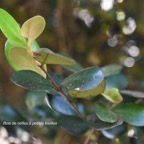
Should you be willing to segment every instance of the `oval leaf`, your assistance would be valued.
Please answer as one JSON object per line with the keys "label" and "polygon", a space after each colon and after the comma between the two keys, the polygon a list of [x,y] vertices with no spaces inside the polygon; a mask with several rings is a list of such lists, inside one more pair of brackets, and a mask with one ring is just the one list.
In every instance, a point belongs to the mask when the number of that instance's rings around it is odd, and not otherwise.
{"label": "oval leaf", "polygon": [[95,105],[94,109],[95,107],[95,111],[97,115],[99,118],[100,119],[103,121],[111,123],[116,122],[118,120],[118,116],[112,111],[103,105],[102,103],[96,102]]}
{"label": "oval leaf", "polygon": [[[48,106],[51,106],[49,107],[56,111],[63,114],[68,115],[77,115],[76,111],[74,109],[66,100],[66,98],[65,100],[62,96],[56,95],[53,96],[49,95],[47,97],[46,103],[47,101]],[[81,112],[82,106],[82,105],[78,105],[78,108],[81,108],[79,109]]]}
{"label": "oval leaf", "polygon": [[91,115],[87,116],[87,121],[88,121],[90,126],[95,129],[98,130],[103,130],[112,128],[122,124],[123,123],[122,119],[120,119],[117,121],[113,123],[110,123],[102,121],[96,116],[98,115],[93,114],[95,115]]}
{"label": "oval leaf", "polygon": [[59,125],[67,132],[73,135],[77,136],[82,134],[86,132],[89,128],[88,124],[80,119],[80,118],[73,116],[64,116],[60,118],[59,121]]}
{"label": "oval leaf", "polygon": [[34,53],[36,55],[34,55],[36,60],[40,62],[42,65],[45,64],[56,64],[67,65],[71,65],[76,64],[74,63],[76,62],[71,59],[66,57],[59,54],[57,54],[53,52],[47,48],[41,48],[40,50]]}
{"label": "oval leaf", "polygon": [[27,70],[20,70],[22,71],[15,72],[13,76],[11,77],[11,81],[17,85],[26,89],[32,90],[35,91],[44,91],[50,93],[56,93],[56,92],[53,88],[50,82],[37,73],[33,71]]}
{"label": "oval leaf", "polygon": [[144,105],[137,104],[133,103],[126,103],[128,104],[124,104],[119,106],[114,109],[115,112],[121,116],[124,120],[125,121],[130,124],[134,125],[135,126],[144,126]]}
{"label": "oval leaf", "polygon": [[108,100],[113,103],[119,104],[118,103],[122,102],[123,99],[119,92],[119,90],[115,88],[110,88],[112,89],[107,89],[104,91],[105,92],[101,94]]}
{"label": "oval leaf", "polygon": [[75,73],[69,76],[63,81],[61,85],[62,85],[67,88],[69,93],[72,97],[79,98],[87,98],[91,97],[96,96],[101,93],[102,93],[105,87],[104,77],[102,72],[99,67],[95,67],[97,66],[89,68],[88,68]]}
{"label": "oval leaf", "polygon": [[22,47],[26,47],[26,42],[25,38],[21,36],[20,28],[18,24],[15,20],[9,13],[2,9],[0,9],[0,26],[1,30],[5,36],[13,42],[17,44],[17,45]]}
{"label": "oval leaf", "polygon": [[122,65],[118,64],[112,64],[105,66],[101,68],[102,71],[105,77],[116,74],[120,73],[123,67]]}
{"label": "oval leaf", "polygon": [[22,36],[23,36],[27,38],[28,38],[28,44],[32,44],[30,43],[37,38],[43,31],[45,27],[45,21],[43,17],[41,16],[35,16],[31,18],[24,23],[21,28],[21,32]]}
{"label": "oval leaf", "polygon": [[32,70],[40,74],[45,77],[45,73],[38,67],[36,62],[28,52],[27,49],[21,48],[12,48],[10,52],[10,59],[18,68],[19,66],[19,70]]}

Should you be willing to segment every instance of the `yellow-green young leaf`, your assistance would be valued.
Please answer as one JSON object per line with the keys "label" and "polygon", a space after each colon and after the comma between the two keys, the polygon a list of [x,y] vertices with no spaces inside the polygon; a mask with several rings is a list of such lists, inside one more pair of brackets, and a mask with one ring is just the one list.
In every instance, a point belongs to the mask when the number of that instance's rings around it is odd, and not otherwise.
{"label": "yellow-green young leaf", "polygon": [[38,67],[36,62],[33,58],[28,52],[27,49],[21,48],[12,48],[10,52],[10,58],[12,62],[22,70],[31,70],[36,72],[45,77],[45,73]]}
{"label": "yellow-green young leaf", "polygon": [[67,56],[63,56],[59,54],[57,54],[47,48],[42,48],[37,52],[35,52],[36,55],[35,59],[41,63],[42,65],[45,64],[54,64],[67,65],[71,65],[75,64],[75,61],[71,59],[66,57]]}
{"label": "yellow-green young leaf", "polygon": [[20,28],[18,24],[14,18],[7,12],[4,10],[0,8],[0,26],[1,30],[6,37],[11,40],[11,41],[19,46],[24,47],[26,47],[26,42],[25,38],[21,36]]}
{"label": "yellow-green young leaf", "polygon": [[105,81],[101,81],[103,82],[101,83],[95,88],[88,90],[82,91],[78,88],[74,90],[69,89],[68,92],[69,93],[71,97],[76,98],[90,98],[96,96],[97,96],[101,93],[102,93],[105,87]]}
{"label": "yellow-green young leaf", "polygon": [[120,91],[116,88],[110,88],[112,89],[107,89],[104,91],[105,92],[101,94],[108,100],[113,103],[117,104],[121,102],[122,102],[123,99],[119,92]]}
{"label": "yellow-green young leaf", "polygon": [[32,41],[36,39],[43,31],[45,27],[45,21],[43,17],[41,16],[35,16],[31,18],[24,23],[21,28],[21,32],[22,36],[26,37],[27,39],[28,37],[28,44],[30,45]]}

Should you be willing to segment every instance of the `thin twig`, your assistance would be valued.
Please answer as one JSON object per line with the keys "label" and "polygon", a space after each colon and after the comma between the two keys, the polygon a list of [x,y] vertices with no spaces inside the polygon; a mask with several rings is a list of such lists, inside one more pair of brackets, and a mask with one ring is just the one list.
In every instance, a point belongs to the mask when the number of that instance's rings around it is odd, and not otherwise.
{"label": "thin twig", "polygon": [[88,144],[90,140],[91,135],[92,135],[95,130],[93,129],[91,129],[91,130],[84,143],[84,144]]}

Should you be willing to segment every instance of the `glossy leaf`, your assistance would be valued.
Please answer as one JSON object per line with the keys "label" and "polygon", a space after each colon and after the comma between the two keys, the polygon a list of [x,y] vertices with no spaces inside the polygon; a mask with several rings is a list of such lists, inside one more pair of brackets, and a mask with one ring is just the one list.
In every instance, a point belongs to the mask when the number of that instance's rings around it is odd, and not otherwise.
{"label": "glossy leaf", "polygon": [[33,58],[28,52],[27,49],[21,48],[12,48],[10,52],[10,58],[13,63],[18,67],[20,68],[17,70],[32,70],[40,74],[45,77],[45,73],[38,67],[36,62]]}
{"label": "glossy leaf", "polygon": [[60,118],[59,121],[59,125],[67,132],[73,135],[77,136],[82,134],[86,132],[89,128],[88,124],[80,119],[80,118],[73,116],[64,116]]}
{"label": "glossy leaf", "polygon": [[98,130],[103,130],[112,128],[122,124],[123,123],[122,119],[120,119],[117,121],[113,123],[110,123],[102,121],[95,115],[89,115],[87,118],[88,121],[90,126],[95,129]]}
{"label": "glossy leaf", "polygon": [[46,98],[46,93],[45,92],[37,91],[31,91],[27,94],[26,101],[26,105],[27,105],[29,109],[33,109],[37,106],[44,104],[45,96]]}
{"label": "glossy leaf", "polygon": [[135,126],[144,126],[144,105],[137,104],[133,103],[126,103],[128,104],[124,104],[117,106],[114,110],[115,112],[121,116],[124,120],[125,121],[130,124],[134,125]]}
{"label": "glossy leaf", "polygon": [[26,42],[25,38],[21,36],[20,28],[18,24],[15,20],[9,13],[2,9],[0,9],[0,26],[1,30],[6,37],[11,40],[11,41],[19,46],[24,47],[26,47]]}
{"label": "glossy leaf", "polygon": [[36,39],[43,31],[45,27],[45,21],[43,17],[41,16],[35,16],[31,18],[24,23],[21,28],[21,32],[22,36],[28,38],[28,44],[30,45],[32,41]]}
{"label": "glossy leaf", "polygon": [[116,74],[120,73],[123,67],[122,65],[116,64],[112,64],[105,66],[101,68],[102,71],[105,77]]}
{"label": "glossy leaf", "polygon": [[134,97],[139,98],[144,98],[144,92],[137,91],[129,90],[121,90],[120,93],[123,94]]}
{"label": "glossy leaf", "polygon": [[122,102],[123,99],[120,93],[119,94],[119,90],[115,88],[110,88],[112,89],[107,89],[104,91],[105,92],[101,94],[108,100],[113,103],[119,104],[118,103]]}
{"label": "glossy leaf", "polygon": [[101,93],[102,93],[105,87],[104,77],[102,72],[99,67],[98,67],[94,66],[96,67],[91,67],[80,71],[73,74],[69,76],[63,81],[61,85],[62,85],[68,89],[68,93],[73,97],[78,98],[87,98],[91,97],[96,96]]}
{"label": "glossy leaf", "polygon": [[63,56],[59,54],[57,54],[53,52],[47,48],[41,48],[39,51],[35,52],[36,56],[35,59],[41,63],[42,64],[53,64],[68,65],[72,65],[76,63],[71,59]]}
{"label": "glossy leaf", "polygon": [[[52,95],[48,95],[47,100],[46,99],[48,106],[49,106],[54,110],[60,113],[67,115],[77,115],[76,111],[74,109],[66,100],[67,99],[65,99],[61,96],[57,95],[51,96]],[[79,110],[81,111],[82,109],[82,105],[78,105]]]}
{"label": "glossy leaf", "polygon": [[101,103],[97,102],[95,104],[95,108],[94,106],[96,114],[99,118],[100,119],[103,121],[107,122],[112,123],[116,122],[118,120],[118,116],[112,111]]}
{"label": "glossy leaf", "polygon": [[109,89],[114,87],[120,90],[121,90],[127,87],[128,83],[127,77],[125,75],[121,74],[114,74],[116,75],[112,75],[105,78],[106,84],[106,88]]}
{"label": "glossy leaf", "polygon": [[17,85],[26,89],[32,90],[35,91],[44,91],[50,93],[54,94],[52,93],[55,92],[55,91],[49,81],[47,80],[37,73],[33,71],[29,70],[20,70],[22,71],[15,72],[13,76],[11,77],[11,81]]}

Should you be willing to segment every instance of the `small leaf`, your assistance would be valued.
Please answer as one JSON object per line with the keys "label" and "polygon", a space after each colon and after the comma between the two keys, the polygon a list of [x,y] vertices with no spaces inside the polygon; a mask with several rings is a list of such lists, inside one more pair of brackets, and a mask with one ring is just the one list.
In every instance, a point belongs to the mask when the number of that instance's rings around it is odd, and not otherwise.
{"label": "small leaf", "polygon": [[82,134],[86,132],[89,128],[88,124],[80,119],[80,118],[73,116],[64,116],[60,118],[59,121],[59,125],[67,132],[73,135],[77,136]]}
{"label": "small leaf", "polygon": [[121,116],[124,120],[125,121],[130,124],[134,125],[135,126],[144,126],[144,105],[137,104],[133,103],[126,103],[128,104],[124,104],[117,106],[114,110],[115,112]]}
{"label": "small leaf", "polygon": [[114,74],[116,75],[112,75],[105,78],[106,84],[106,88],[109,89],[114,87],[119,89],[120,90],[121,90],[127,87],[128,83],[127,77],[125,75],[121,74]]}
{"label": "small leaf", "polygon": [[118,103],[122,102],[123,99],[119,92],[119,90],[115,88],[110,88],[112,89],[107,89],[104,91],[105,92],[101,94],[108,100],[113,103],[119,104]]}
{"label": "small leaf", "polygon": [[144,92],[137,91],[127,90],[121,90],[120,93],[123,94],[134,97],[139,98],[144,98]]}
{"label": "small leaf", "polygon": [[20,68],[17,70],[32,70],[40,74],[45,77],[45,73],[38,67],[36,62],[28,52],[27,49],[21,48],[12,48],[10,52],[10,61],[11,61],[18,67]]}
{"label": "small leaf", "polygon": [[30,43],[37,38],[43,31],[45,27],[45,21],[43,17],[41,16],[35,16],[31,18],[24,23],[21,28],[21,32],[22,36],[23,36],[27,38],[28,38],[28,44],[32,44]]}
{"label": "small leaf", "polygon": [[32,90],[35,91],[44,91],[50,93],[56,93],[56,92],[53,88],[50,82],[37,73],[33,71],[27,70],[20,70],[22,71],[15,72],[13,76],[11,77],[11,81],[17,85],[26,89]]}
{"label": "small leaf", "polygon": [[103,105],[102,103],[96,102],[95,105],[94,109],[95,107],[95,111],[97,115],[99,118],[100,119],[103,121],[107,122],[112,123],[116,122],[118,120],[118,116],[112,111]]}
{"label": "small leaf", "polygon": [[20,28],[18,24],[15,20],[9,13],[2,9],[0,9],[0,26],[1,30],[5,36],[9,39],[14,43],[21,47],[26,47],[27,45],[26,46],[26,41],[24,37],[21,36]]}
{"label": "small leaf", "polygon": [[105,66],[101,68],[102,71],[105,77],[116,74],[120,73],[123,67],[122,65],[116,64],[112,64]]}
{"label": "small leaf", "polygon": [[68,89],[68,93],[73,97],[76,98],[87,98],[91,97],[96,96],[101,93],[102,93],[105,87],[104,77],[102,72],[99,67],[98,67],[94,66],[96,67],[91,67],[80,71],[73,74],[69,76],[63,81],[61,85],[62,85]]}
{"label": "small leaf", "polygon": [[47,48],[42,48],[38,51],[34,53],[38,55],[34,58],[42,64],[42,65],[45,64],[53,64],[68,65],[72,65],[76,63],[71,59],[63,56],[59,54],[57,54],[53,52]]}
{"label": "small leaf", "polygon": [[87,121],[88,121],[90,126],[95,129],[98,130],[103,130],[113,128],[117,126],[122,124],[123,123],[122,119],[120,119],[117,121],[113,123],[110,123],[102,121],[94,114],[95,115],[91,115],[87,116]]}
{"label": "small leaf", "polygon": [[[66,100],[67,99],[65,99],[61,96],[57,95],[51,96],[52,95],[48,95],[47,100],[46,100],[48,104],[50,107],[51,108],[56,111],[63,114],[68,115],[77,115],[76,111],[74,109]],[[81,108],[82,106],[83,105],[78,105],[78,108]]]}

